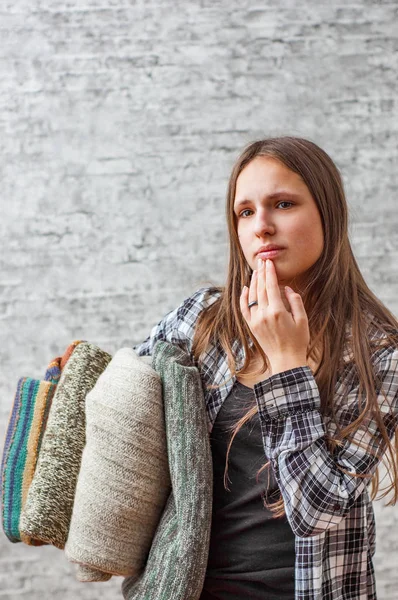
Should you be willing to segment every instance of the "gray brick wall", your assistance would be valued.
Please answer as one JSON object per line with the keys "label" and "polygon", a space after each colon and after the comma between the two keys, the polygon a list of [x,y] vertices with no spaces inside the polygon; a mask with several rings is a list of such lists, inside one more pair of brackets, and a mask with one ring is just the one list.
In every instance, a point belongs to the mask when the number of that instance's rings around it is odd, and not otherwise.
{"label": "gray brick wall", "polygon": [[[1,195],[0,312],[1,333],[0,360],[0,436],[4,433],[17,378],[22,375],[41,376],[50,357],[58,355],[72,339],[85,338],[111,351],[144,339],[152,324],[202,284],[224,282],[227,252],[224,213],[226,183],[232,163],[244,144],[262,135],[290,133],[312,138],[332,155],[343,172],[351,211],[352,243],[363,274],[376,294],[397,314],[398,214],[397,119],[398,5],[396,1],[321,2],[314,0],[251,3],[238,1],[106,0],[4,0],[0,9],[0,109]],[[120,599],[120,579],[102,584],[82,584],[74,581],[73,570],[59,550],[13,545],[0,536],[0,599]],[[383,508],[383,501],[377,503],[378,547],[376,560],[379,600],[396,599],[397,508]]]}

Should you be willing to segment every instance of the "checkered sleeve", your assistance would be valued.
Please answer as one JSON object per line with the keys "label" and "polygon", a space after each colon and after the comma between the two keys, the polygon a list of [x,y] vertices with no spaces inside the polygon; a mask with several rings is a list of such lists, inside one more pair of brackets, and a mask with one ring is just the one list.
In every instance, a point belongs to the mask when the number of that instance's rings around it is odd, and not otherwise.
{"label": "checkered sleeve", "polygon": [[[385,450],[378,424],[373,416],[368,416],[357,428],[351,439],[344,438],[333,451],[329,450],[326,441],[326,426],[320,411],[320,400],[319,391],[311,369],[307,366],[302,366],[273,375],[255,385],[254,390],[259,411],[265,454],[270,459],[284,500],[286,515],[295,534],[299,537],[315,536],[336,525],[348,514],[356,499],[369,483],[370,479],[353,475],[374,474]],[[379,382],[376,388],[379,411],[391,441],[398,423],[398,349],[390,346],[379,349],[373,357],[374,370]],[[342,429],[358,419],[363,407],[359,408],[359,386],[357,381],[348,386],[349,390],[335,399],[336,421]]]}
{"label": "checkered sleeve", "polygon": [[166,341],[177,345],[187,352],[191,352],[195,328],[198,317],[201,311],[215,301],[219,295],[216,288],[201,288],[187,298],[175,309],[167,313],[165,317],[153,327],[148,337],[142,343],[136,344],[133,348],[139,356],[152,355],[153,348],[159,340]]}

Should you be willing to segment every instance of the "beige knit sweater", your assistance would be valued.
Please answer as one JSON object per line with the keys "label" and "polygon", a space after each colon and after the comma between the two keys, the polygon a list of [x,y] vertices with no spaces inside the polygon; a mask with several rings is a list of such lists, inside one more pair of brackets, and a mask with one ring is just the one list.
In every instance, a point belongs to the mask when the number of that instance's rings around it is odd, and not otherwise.
{"label": "beige knit sweater", "polygon": [[[82,457],[68,539],[65,548],[66,555],[69,560],[102,572],[117,575],[137,575],[142,572],[160,516],[170,491],[170,480],[167,455],[161,380],[158,374],[130,348],[123,348],[117,352],[86,398],[86,444]],[[80,579],[99,580],[102,575],[86,568],[81,574]]]}

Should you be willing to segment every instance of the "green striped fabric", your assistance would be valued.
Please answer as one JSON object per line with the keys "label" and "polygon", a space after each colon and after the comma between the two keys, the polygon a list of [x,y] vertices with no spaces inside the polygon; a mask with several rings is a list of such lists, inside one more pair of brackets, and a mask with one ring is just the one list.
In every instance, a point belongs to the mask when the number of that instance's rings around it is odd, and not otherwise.
{"label": "green striped fabric", "polygon": [[[20,542],[21,538],[19,526],[20,515],[24,504],[26,483],[26,470],[32,460],[36,462],[43,432],[32,431],[32,427],[37,423],[37,427],[43,428],[43,422],[34,418],[38,411],[38,402],[40,402],[45,419],[56,387],[54,383],[25,377],[19,380],[6,435],[6,439],[3,452],[2,465],[1,491],[2,501],[2,523],[4,532],[11,542]],[[36,435],[37,439],[36,451],[33,457],[29,455],[29,441],[30,435]]]}
{"label": "green striped fabric", "polygon": [[213,485],[211,454],[204,397],[200,375],[190,358],[182,349],[161,340],[154,348],[152,366],[159,374],[162,381],[168,456],[172,488],[153,540],[144,571],[139,577],[125,577],[122,586],[123,597],[128,600],[198,600],[202,590],[206,571],[210,537]]}

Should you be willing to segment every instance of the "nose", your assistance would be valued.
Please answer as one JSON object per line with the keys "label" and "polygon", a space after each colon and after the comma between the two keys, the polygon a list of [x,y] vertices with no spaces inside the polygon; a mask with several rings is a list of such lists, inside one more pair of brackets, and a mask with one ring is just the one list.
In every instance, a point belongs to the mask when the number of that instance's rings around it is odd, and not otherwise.
{"label": "nose", "polygon": [[275,228],[271,212],[264,209],[262,209],[257,211],[254,222],[254,232],[258,237],[262,237],[265,234],[275,234]]}

